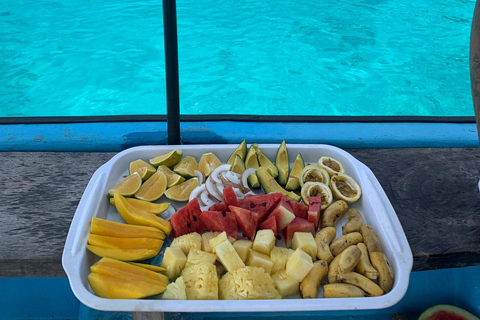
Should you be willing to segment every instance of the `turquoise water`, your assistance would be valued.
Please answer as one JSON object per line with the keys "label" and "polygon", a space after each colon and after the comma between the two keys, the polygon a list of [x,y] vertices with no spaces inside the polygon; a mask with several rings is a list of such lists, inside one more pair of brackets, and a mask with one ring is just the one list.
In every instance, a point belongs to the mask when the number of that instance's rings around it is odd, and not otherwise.
{"label": "turquoise water", "polygon": [[[261,1],[201,1],[177,0],[181,103],[181,113],[186,114],[344,115],[407,115],[470,116],[474,114],[471,100],[468,65],[469,36],[474,0],[397,0],[339,1],[335,0]],[[63,0],[5,0],[0,7],[0,117],[137,114],[166,114],[162,13],[162,1],[104,0]]]}

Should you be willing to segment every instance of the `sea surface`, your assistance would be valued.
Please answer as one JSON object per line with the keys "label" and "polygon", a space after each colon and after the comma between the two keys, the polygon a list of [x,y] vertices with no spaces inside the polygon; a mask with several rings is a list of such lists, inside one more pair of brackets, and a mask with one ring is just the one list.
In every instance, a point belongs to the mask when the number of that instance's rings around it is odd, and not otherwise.
{"label": "sea surface", "polygon": [[[384,115],[473,116],[468,65],[469,38],[475,0],[362,0],[354,1],[332,0],[287,0],[203,1],[177,0],[181,114],[327,115],[372,116]],[[166,114],[162,1],[137,0],[5,0],[0,3],[0,117],[35,116],[80,116],[103,115]]]}

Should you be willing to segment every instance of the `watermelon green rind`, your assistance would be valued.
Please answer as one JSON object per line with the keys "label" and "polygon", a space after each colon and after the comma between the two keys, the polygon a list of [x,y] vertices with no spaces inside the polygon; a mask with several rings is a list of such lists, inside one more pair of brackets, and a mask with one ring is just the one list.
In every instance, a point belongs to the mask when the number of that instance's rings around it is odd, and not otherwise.
{"label": "watermelon green rind", "polygon": [[452,314],[458,317],[459,316],[466,320],[480,320],[479,318],[465,310],[455,306],[443,304],[441,305],[437,305],[429,308],[422,313],[418,319],[419,320],[440,320],[444,319],[440,313],[444,312]]}

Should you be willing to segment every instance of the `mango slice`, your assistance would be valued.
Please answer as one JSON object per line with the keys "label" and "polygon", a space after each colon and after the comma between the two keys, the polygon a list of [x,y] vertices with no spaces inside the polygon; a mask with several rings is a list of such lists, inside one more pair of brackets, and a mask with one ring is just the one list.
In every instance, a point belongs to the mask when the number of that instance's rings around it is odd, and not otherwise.
{"label": "mango slice", "polygon": [[90,285],[95,294],[102,298],[121,299],[138,299],[162,293],[166,288],[167,284],[155,283],[133,279],[124,279],[117,277],[103,275],[94,272],[89,274],[88,279]]}
{"label": "mango slice", "polygon": [[165,268],[159,267],[159,266],[142,263],[131,262],[127,262],[129,263],[146,269],[156,272],[165,272],[168,270]]}
{"label": "mango slice", "polygon": [[150,281],[164,283],[168,283],[168,278],[164,275],[130,263],[117,260],[109,258],[103,258],[97,262],[97,263],[90,267],[91,272],[113,276],[119,276],[126,279],[138,279],[142,281]]}
{"label": "mango slice", "polygon": [[[128,203],[137,208],[140,210],[146,211],[157,215],[162,213],[170,207],[170,203],[155,203],[143,200],[132,198],[124,198],[126,199]],[[115,206],[115,203],[114,198],[110,198],[110,203]]]}
{"label": "mango slice", "polygon": [[161,240],[149,238],[125,238],[105,236],[101,235],[89,234],[88,237],[88,243],[92,245],[109,248],[128,249],[148,249],[155,250],[159,251],[163,244],[163,241]]}
{"label": "mango slice", "polygon": [[158,229],[158,228],[146,226],[129,225],[129,224],[115,222],[99,218],[92,217],[91,226],[91,233],[93,234],[116,237],[129,238],[140,238],[142,237],[162,240],[166,237],[165,233]]}
{"label": "mango slice", "polygon": [[172,229],[171,223],[155,215],[148,212],[142,211],[137,209],[128,203],[124,197],[117,193],[115,193],[114,196],[115,206],[117,210],[121,216],[126,222],[130,224],[148,226],[155,227],[161,230],[166,234],[169,235]]}
{"label": "mango slice", "polygon": [[159,251],[148,249],[125,249],[111,248],[101,247],[93,245],[86,244],[87,249],[96,255],[102,257],[108,257],[114,259],[125,261],[136,261],[145,260],[153,257],[157,255]]}

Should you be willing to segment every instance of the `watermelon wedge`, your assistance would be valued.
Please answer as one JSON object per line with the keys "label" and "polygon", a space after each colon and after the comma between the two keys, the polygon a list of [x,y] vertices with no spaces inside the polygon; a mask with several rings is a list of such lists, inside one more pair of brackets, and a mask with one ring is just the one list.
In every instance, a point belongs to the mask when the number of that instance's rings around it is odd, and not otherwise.
{"label": "watermelon wedge", "polygon": [[200,220],[204,223],[206,227],[212,231],[224,232],[225,231],[227,235],[237,240],[238,232],[237,221],[234,215],[229,211],[204,211],[199,216]]}
{"label": "watermelon wedge", "polygon": [[226,206],[232,205],[234,206],[238,206],[238,201],[232,186],[228,186],[223,189],[223,195]]}
{"label": "watermelon wedge", "polygon": [[314,223],[315,231],[318,229],[319,221],[320,217],[321,203],[321,197],[317,196],[313,197],[309,197],[308,217],[308,221]]}
{"label": "watermelon wedge", "polygon": [[263,222],[259,226],[261,230],[269,229],[272,230],[275,236],[277,235],[277,223],[276,218],[275,216],[271,216],[268,218]]}
{"label": "watermelon wedge", "polygon": [[277,226],[277,231],[279,232],[283,230],[291,221],[295,219],[295,216],[291,207],[283,197],[277,205],[273,210],[269,217],[269,218],[273,216],[276,218]]}
{"label": "watermelon wedge", "polygon": [[291,207],[295,216],[298,217],[305,219],[308,219],[308,206],[307,206],[302,203],[290,200],[287,200],[287,202]]}
{"label": "watermelon wedge", "polygon": [[176,237],[193,232],[203,233],[206,229],[205,224],[201,221],[199,217],[202,212],[197,198],[195,198],[190,201],[182,208],[172,215],[171,222],[173,234]]}
{"label": "watermelon wedge", "polygon": [[225,201],[221,201],[221,202],[217,204],[210,207],[209,210],[210,211],[229,211],[228,206]]}
{"label": "watermelon wedge", "polygon": [[465,310],[455,306],[451,305],[447,305],[437,305],[430,308],[423,312],[417,320],[479,320],[479,318]]}
{"label": "watermelon wedge", "polygon": [[282,197],[282,194],[278,193],[269,193],[271,194],[259,195],[254,195],[246,197],[243,199],[239,199],[238,204],[239,207],[258,213],[258,223],[261,223],[269,214],[274,207],[275,207]]}
{"label": "watermelon wedge", "polygon": [[254,239],[257,227],[256,213],[253,212],[247,209],[241,208],[242,207],[229,206],[229,208],[234,215],[238,224],[238,225],[245,235],[247,237],[252,240]]}
{"label": "watermelon wedge", "polygon": [[314,225],[313,223],[301,218],[297,217],[296,217],[293,221],[289,223],[283,231],[284,236],[287,246],[287,247],[291,248],[292,244],[292,240],[295,232],[309,232],[313,234],[315,233]]}

